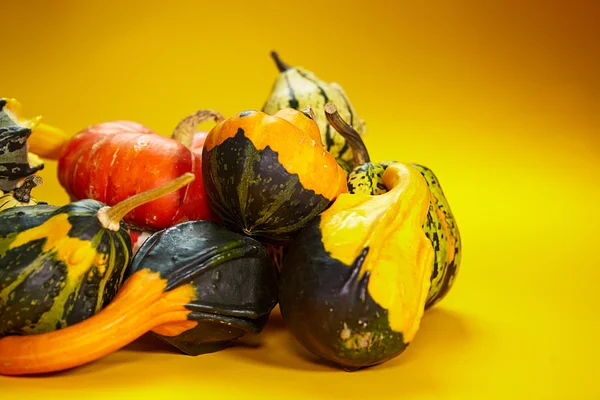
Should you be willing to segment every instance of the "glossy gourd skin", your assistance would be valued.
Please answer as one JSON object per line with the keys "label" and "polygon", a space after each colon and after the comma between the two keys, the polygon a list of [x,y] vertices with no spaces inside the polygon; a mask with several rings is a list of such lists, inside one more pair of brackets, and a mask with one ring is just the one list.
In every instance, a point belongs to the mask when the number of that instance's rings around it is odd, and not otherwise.
{"label": "glossy gourd skin", "polygon": [[270,244],[285,244],[292,240],[299,230],[329,206],[339,194],[347,191],[346,174],[332,155],[328,153],[318,141],[318,129],[310,115],[296,110],[284,109],[271,116],[259,111],[246,111],[229,118],[214,127],[206,139],[202,159],[202,169],[207,196],[212,209],[232,229]]}
{"label": "glossy gourd skin", "polygon": [[[448,293],[452,286],[459,269],[462,253],[462,243],[460,233],[454,217],[440,183],[433,171],[423,165],[412,164],[421,174],[427,183],[431,194],[431,202],[426,221],[423,227],[428,238],[432,242],[435,252],[433,271],[431,278],[431,286],[426,306],[428,308],[436,304]],[[349,174],[348,179],[349,192],[358,194],[379,195],[387,192],[383,179],[383,175],[387,167],[395,162],[388,161],[379,163],[370,162],[361,165]]]}
{"label": "glossy gourd skin", "polygon": [[285,64],[279,59],[277,54],[273,52],[273,56],[280,72],[271,89],[269,96],[262,109],[266,114],[273,114],[283,109],[290,108],[301,110],[308,106],[312,107],[315,112],[315,120],[319,128],[321,141],[328,152],[334,156],[340,165],[346,172],[350,172],[356,165],[353,158],[353,152],[346,139],[331,126],[325,117],[323,110],[326,103],[331,102],[335,104],[343,118],[361,135],[365,134],[366,126],[364,122],[358,115],[342,87],[335,82],[329,83],[322,80],[312,72],[302,67],[291,67]]}
{"label": "glossy gourd skin", "polygon": [[[202,170],[201,151],[206,132],[184,132],[189,135],[180,139],[174,132],[171,138],[156,133],[144,125],[130,121],[110,121],[89,126],[75,135],[65,146],[58,160],[58,178],[61,185],[74,200],[85,199],[95,199],[111,206],[129,197],[161,185],[186,172],[193,172],[197,178],[191,184],[180,190],[138,207],[128,214],[125,218],[126,223],[141,230],[157,231],[190,220],[214,220],[215,216],[209,208],[202,179]],[[189,119],[192,115],[182,121],[178,127]],[[210,118],[218,114],[211,114],[205,118]],[[193,125],[186,128],[193,130]]]}
{"label": "glossy gourd skin", "polygon": [[427,220],[431,196],[426,181],[414,166],[394,162],[382,175],[389,192],[376,196],[357,194],[341,194],[331,207],[305,227],[288,249],[281,272],[280,287],[280,308],[287,326],[297,339],[311,352],[350,370],[377,364],[394,358],[408,346],[417,332],[429,293],[434,255],[434,249],[423,228]]}
{"label": "glossy gourd skin", "polygon": [[249,237],[232,232],[225,227],[209,221],[190,221],[154,234],[144,242],[135,257],[128,274],[132,275],[143,269],[156,273],[168,281],[166,291],[182,285],[190,285],[196,297],[185,306],[190,312],[187,318],[195,324],[192,328],[173,336],[157,333],[159,337],[187,354],[195,355],[219,350],[229,345],[236,339],[248,333],[253,334],[259,333],[264,327],[271,311],[277,303],[278,287],[278,273],[265,248],[258,242]]}
{"label": "glossy gourd skin", "polygon": [[103,229],[96,214],[105,204],[92,200],[84,200],[59,207],[41,205],[10,208],[0,213],[0,305],[0,336],[30,334],[48,332],[78,323],[95,314],[113,299],[122,283],[125,270],[131,259],[131,242],[124,223],[117,232]]}

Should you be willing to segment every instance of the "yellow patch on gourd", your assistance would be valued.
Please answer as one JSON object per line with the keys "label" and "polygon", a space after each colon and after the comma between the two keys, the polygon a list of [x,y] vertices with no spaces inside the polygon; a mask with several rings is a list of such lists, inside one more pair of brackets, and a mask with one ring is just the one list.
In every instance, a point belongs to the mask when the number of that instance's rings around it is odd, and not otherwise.
{"label": "yellow patch on gourd", "polygon": [[330,208],[321,214],[320,229],[322,233],[325,250],[334,258],[350,266],[367,246],[369,250],[359,273],[359,279],[369,270],[370,276],[367,289],[373,300],[388,312],[389,325],[392,330],[403,333],[405,341],[410,342],[418,330],[428,293],[434,257],[434,248],[422,229],[432,198],[426,182],[417,169],[409,165],[398,163],[388,166],[383,176],[384,182],[389,191],[384,194],[376,196],[356,194],[341,194]]}
{"label": "yellow patch on gourd", "polygon": [[246,138],[251,141],[255,148],[260,151],[268,147],[273,151],[277,153],[278,161],[289,174],[297,174],[300,182],[303,187],[327,198],[333,200],[341,193],[347,192],[346,173],[337,163],[335,159],[315,138],[314,130],[318,130],[316,123],[308,118],[303,122],[302,126],[297,126],[288,120],[295,120],[289,115],[291,111],[279,111],[284,114],[285,118],[256,111],[247,116],[236,115],[216,125],[210,132],[206,139],[204,146],[208,152],[226,140],[233,137],[242,129]]}
{"label": "yellow patch on gourd", "polygon": [[10,249],[15,248],[39,239],[46,239],[42,251],[45,253],[54,253],[57,260],[62,261],[66,264],[68,272],[68,279],[79,279],[89,268],[92,264],[96,264],[101,272],[105,268],[107,260],[106,255],[97,253],[95,248],[90,241],[68,236],[72,226],[68,220],[68,214],[61,213],[52,217],[42,224],[38,226],[19,233],[10,245]]}
{"label": "yellow patch on gourd", "polygon": [[66,311],[65,307],[69,294],[74,293],[84,280],[88,279],[91,266],[95,264],[100,275],[106,274],[108,258],[106,254],[98,253],[92,242],[67,236],[72,227],[68,219],[68,214],[61,213],[52,217],[39,226],[20,232],[10,244],[10,249],[21,246],[36,240],[45,239],[41,257],[50,256],[57,261],[61,261],[67,266],[67,273],[66,280],[59,296],[55,297],[51,307],[40,319],[37,324],[40,329],[53,330],[57,322]]}

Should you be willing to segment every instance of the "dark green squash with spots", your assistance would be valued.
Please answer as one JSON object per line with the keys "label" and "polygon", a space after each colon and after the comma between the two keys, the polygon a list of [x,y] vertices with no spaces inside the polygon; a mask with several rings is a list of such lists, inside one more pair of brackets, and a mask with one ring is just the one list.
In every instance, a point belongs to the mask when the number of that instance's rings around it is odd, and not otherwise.
{"label": "dark green squash with spots", "polygon": [[394,358],[408,346],[417,332],[425,308],[433,265],[434,250],[422,227],[425,223],[430,202],[430,194],[426,183],[415,167],[398,163],[387,168],[384,178],[388,192],[378,196],[348,193],[340,195],[333,205],[305,227],[289,247],[281,269],[280,288],[280,308],[285,322],[294,336],[310,351],[349,370],[374,365]]}
{"label": "dark green squash with spots", "polygon": [[318,128],[309,109],[305,112],[289,109],[284,109],[271,116],[259,111],[244,111],[218,124],[209,132],[204,145],[202,157],[203,180],[209,203],[213,211],[233,230],[243,233],[270,244],[285,244],[290,242],[299,230],[329,206],[339,194],[347,191],[346,174],[331,154],[326,151],[320,143]]}
{"label": "dark green squash with spots", "polygon": [[223,226],[210,221],[189,221],[153,234],[140,248],[128,272],[127,277],[144,270],[157,273],[168,282],[165,291],[186,285],[191,287],[195,297],[184,305],[188,311],[187,319],[191,327],[180,332],[156,329],[155,335],[189,355],[197,355],[220,350],[230,345],[237,339],[247,334],[257,334],[262,331],[278,299],[278,272],[264,246],[252,238],[235,233]]}
{"label": "dark green squash with spots", "polygon": [[114,298],[122,283],[126,268],[130,263],[132,252],[129,232],[121,219],[130,210],[148,201],[153,200],[192,181],[193,174],[186,174],[168,184],[150,191],[139,194],[111,207],[94,200],[83,200],[60,207],[45,205],[14,207],[0,212],[0,336],[37,334],[62,329],[87,319],[103,308]]}

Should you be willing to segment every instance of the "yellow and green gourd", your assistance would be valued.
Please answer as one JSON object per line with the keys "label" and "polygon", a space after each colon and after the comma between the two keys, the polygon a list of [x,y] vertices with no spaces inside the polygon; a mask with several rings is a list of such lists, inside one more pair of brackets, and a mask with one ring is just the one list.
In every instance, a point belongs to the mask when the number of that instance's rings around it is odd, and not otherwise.
{"label": "yellow and green gourd", "polygon": [[[460,263],[461,251],[461,243],[460,234],[446,197],[437,177],[432,170],[422,165],[416,164],[410,165],[417,169],[427,183],[431,196],[430,204],[426,222],[423,228],[427,237],[431,241],[435,251],[434,267],[431,278],[431,286],[425,308],[431,307],[445,296],[451,288]],[[389,192],[382,177],[388,166],[393,165],[393,161],[376,163],[369,162],[361,165],[351,172],[348,179],[349,193],[377,196]]]}
{"label": "yellow and green gourd", "polygon": [[280,308],[284,319],[292,334],[310,351],[349,370],[374,365],[391,359],[402,353],[415,337],[425,310],[441,299],[451,287],[460,263],[461,241],[457,225],[436,176],[424,166],[395,162],[371,164],[365,147],[360,138],[341,118],[332,105],[326,107],[328,119],[354,146],[357,167],[349,176],[349,193],[342,193],[330,207],[307,225],[288,248],[281,271],[280,286]]}
{"label": "yellow and green gourd", "polygon": [[264,247],[257,241],[245,235],[238,234],[215,222],[198,220],[181,223],[153,234],[141,247],[126,272],[125,280],[116,297],[98,313],[83,321],[56,331],[35,335],[5,337],[0,339],[0,375],[21,375],[53,372],[75,367],[96,360],[121,348],[150,331],[186,354],[195,355],[222,350],[242,336],[261,332],[277,302],[277,271]]}
{"label": "yellow and green gourd", "polygon": [[85,320],[106,306],[115,296],[122,283],[126,268],[129,264],[132,256],[130,234],[121,219],[132,209],[189,183],[193,178],[192,174],[185,175],[161,187],[134,196],[112,207],[94,200],[82,200],[62,206],[36,205],[24,207],[13,207],[0,212],[0,336],[37,334],[61,329]]}
{"label": "yellow and green gourd", "polygon": [[315,120],[319,128],[323,145],[329,153],[333,155],[339,164],[346,172],[350,172],[356,166],[354,161],[353,152],[345,137],[337,132],[328,122],[324,113],[324,106],[331,101],[337,107],[342,117],[362,136],[366,133],[366,124],[358,115],[343,89],[339,84],[326,82],[317,77],[314,73],[302,67],[291,67],[281,61],[276,52],[271,53],[280,73],[273,85],[269,96],[261,111],[271,115],[282,109],[290,108],[298,110],[302,110],[309,106],[314,110],[316,116]]}

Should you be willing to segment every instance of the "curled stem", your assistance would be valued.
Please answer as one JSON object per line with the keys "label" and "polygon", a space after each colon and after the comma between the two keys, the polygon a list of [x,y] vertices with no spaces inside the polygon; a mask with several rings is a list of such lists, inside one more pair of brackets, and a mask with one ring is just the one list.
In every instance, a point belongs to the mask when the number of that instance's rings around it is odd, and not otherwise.
{"label": "curled stem", "polygon": [[367,148],[360,135],[353,127],[344,121],[337,110],[337,107],[332,103],[327,103],[325,106],[325,111],[326,117],[330,125],[339,133],[344,137],[352,149],[353,151],[354,161],[356,165],[359,165],[370,162],[370,157]]}
{"label": "curled stem", "polygon": [[191,149],[193,141],[194,134],[198,125],[209,120],[214,120],[217,124],[223,121],[225,118],[220,112],[212,110],[200,110],[186,117],[177,125],[171,137],[185,146],[186,148]]}

